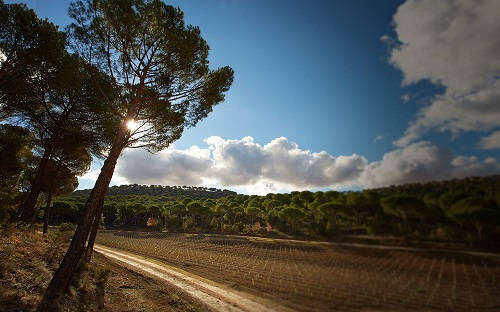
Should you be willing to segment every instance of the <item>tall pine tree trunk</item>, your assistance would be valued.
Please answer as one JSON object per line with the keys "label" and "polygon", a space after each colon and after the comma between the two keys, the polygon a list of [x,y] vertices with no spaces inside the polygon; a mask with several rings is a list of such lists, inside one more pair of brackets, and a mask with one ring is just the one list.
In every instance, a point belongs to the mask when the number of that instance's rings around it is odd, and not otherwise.
{"label": "tall pine tree trunk", "polygon": [[92,228],[89,239],[86,249],[86,253],[85,258],[86,256],[86,262],[89,263],[91,259],[95,240],[99,226],[101,222],[102,215],[102,211],[103,203],[101,203],[100,206],[100,211],[97,212],[93,221]]}
{"label": "tall pine tree trunk", "polygon": [[46,234],[48,230],[48,224],[51,207],[52,197],[52,193],[49,193],[48,196],[47,203],[44,212],[44,219],[43,230],[43,234]]}
{"label": "tall pine tree trunk", "polygon": [[78,225],[73,237],[70,245],[60,265],[48,286],[42,299],[37,308],[38,312],[53,311],[59,311],[59,299],[68,288],[75,274],[85,262],[86,258],[86,244],[89,236],[96,224],[95,220],[102,211],[102,204],[110,183],[118,159],[127,142],[127,134],[125,124],[122,123],[109,154],[104,163],[98,178],[92,191],[86,203],[84,211],[80,217]]}
{"label": "tall pine tree trunk", "polygon": [[51,149],[46,149],[43,155],[37,170],[35,177],[31,184],[31,188],[28,196],[23,203],[20,208],[19,221],[26,223],[30,223],[34,220],[36,203],[41,192],[41,180],[45,172],[46,172],[50,157],[51,157]]}

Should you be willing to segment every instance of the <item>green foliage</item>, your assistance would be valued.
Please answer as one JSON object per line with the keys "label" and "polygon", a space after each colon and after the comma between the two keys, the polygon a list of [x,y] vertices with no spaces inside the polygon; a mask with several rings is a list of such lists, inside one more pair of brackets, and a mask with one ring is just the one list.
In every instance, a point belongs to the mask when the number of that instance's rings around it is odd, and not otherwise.
{"label": "green foliage", "polygon": [[482,241],[482,233],[484,228],[489,226],[494,227],[500,218],[500,210],[493,199],[489,198],[475,197],[468,197],[454,203],[451,208],[447,210],[446,214],[449,218],[463,226],[473,226],[476,230],[478,239]]}
{"label": "green foliage", "polygon": [[75,186],[76,176],[82,174],[90,168],[91,155],[102,156],[112,141],[111,135],[118,124],[117,120],[111,112],[109,102],[114,103],[119,92],[113,79],[75,54],[67,52],[66,34],[59,31],[57,26],[47,20],[42,20],[31,10],[24,5],[14,4],[5,4],[1,1],[0,6],[0,15],[5,17],[0,20],[0,49],[5,56],[0,65],[0,119],[4,122],[12,124],[22,124],[33,137],[33,151],[35,160],[28,181],[29,191],[20,207],[19,219],[25,222],[31,222],[35,213],[35,207],[41,192],[56,195],[72,191]]}
{"label": "green foliage", "polygon": [[[112,187],[105,201],[105,225],[111,227],[122,227],[133,226],[145,228],[146,221],[152,217],[161,218],[163,227],[170,231],[195,231],[261,235],[266,233],[261,225],[268,222],[272,229],[287,234],[320,238],[352,233],[383,234],[408,236],[416,239],[459,240],[467,240],[470,236],[477,237],[481,234],[483,242],[493,239],[500,209],[496,197],[500,188],[500,176],[491,176],[425,184],[417,184],[354,192],[341,193],[333,191],[312,193],[308,192],[295,192],[288,194],[268,194],[264,196],[256,196],[238,195],[233,192],[202,188],[146,186],[135,185]],[[86,200],[87,191],[76,191],[72,195],[64,197],[67,202],[80,203]],[[489,194],[484,197],[475,195],[463,198],[464,194]],[[443,203],[452,206],[443,213]],[[192,199],[185,198],[192,194]]]}
{"label": "green foliage", "polygon": [[[489,206],[494,211],[498,211],[495,194],[499,184],[499,176],[488,177],[449,181],[436,184],[432,183],[432,188],[425,184],[344,193],[334,192],[316,192],[305,201],[300,192],[289,194],[271,194],[259,196],[233,195],[212,200],[191,201],[193,200],[166,199],[165,206],[173,220],[181,221],[168,223],[167,229],[173,230],[182,228],[182,219],[188,212],[193,222],[192,230],[231,233],[249,233],[259,234],[263,232],[251,229],[254,224],[268,222],[273,229],[289,234],[322,238],[335,234],[358,233],[403,235],[418,239],[452,239],[465,240],[472,235],[477,237],[477,226],[472,223],[460,224],[450,216],[443,213],[439,200],[442,195],[460,190],[461,194],[466,190],[470,194],[490,194]],[[482,226],[483,242],[493,236],[496,230],[492,224]],[[190,205],[191,210],[186,211],[182,203]],[[489,220],[498,220],[498,216],[492,215]]]}
{"label": "green foliage", "polygon": [[[186,206],[191,200],[211,198],[217,198],[235,195],[237,194],[232,191],[206,187],[186,186],[174,186],[148,185],[129,184],[131,185],[110,186],[107,193],[108,198],[115,196],[126,196],[131,195],[135,196],[142,195],[147,195],[147,198],[158,198],[160,203],[168,199],[176,199],[181,200],[186,199],[181,203]],[[81,190],[75,191],[72,195],[73,198],[79,196],[87,198],[90,194],[91,190],[87,189],[85,190]]]}
{"label": "green foliage", "polygon": [[299,224],[305,216],[305,212],[300,208],[296,206],[288,206],[280,210],[278,214],[279,218],[283,219],[290,227],[290,229],[292,233],[296,233],[298,229]]}
{"label": "green foliage", "polygon": [[151,151],[158,151],[168,146],[180,137],[185,127],[193,126],[211,112],[214,106],[222,102],[233,81],[233,70],[229,67],[223,67],[213,70],[209,68],[208,54],[209,48],[198,27],[185,24],[182,11],[159,0],[133,0],[129,1],[109,0],[74,1],[69,8],[70,17],[74,20],[69,29],[71,38],[80,55],[90,63],[98,66],[114,79],[121,89],[120,100],[116,102],[116,112],[125,112],[121,117],[125,116],[136,121],[140,128],[131,131],[130,135],[124,138],[124,145],[142,146]]}
{"label": "green foliage", "polygon": [[182,228],[186,231],[192,230],[195,224],[194,223],[193,218],[189,216],[185,216],[183,219],[182,226]]}
{"label": "green foliage", "polygon": [[33,139],[29,131],[21,127],[4,124],[0,124],[0,204],[0,224],[14,217],[15,213],[15,208],[22,199],[22,191],[29,180],[31,171],[30,170],[33,163],[32,142]]}
{"label": "green foliage", "polygon": [[459,190],[452,190],[441,195],[438,199],[438,203],[440,207],[445,213],[451,208],[453,204],[467,197],[466,193]]}
{"label": "green foliage", "polygon": [[399,219],[408,220],[408,215],[413,216],[419,207],[420,203],[417,198],[409,196],[401,195],[391,195],[393,196],[386,197],[381,200],[381,204],[383,208],[385,214],[394,216]]}
{"label": "green foliage", "polygon": [[66,34],[58,30],[57,26],[48,21],[38,18],[35,13],[24,5],[1,3],[0,13],[9,17],[0,21],[0,48],[7,57],[0,67],[0,117],[12,123],[22,120],[25,127],[30,130],[35,137],[34,143],[50,158],[61,158],[67,161],[69,166],[75,155],[79,155],[87,149],[96,155],[101,155],[110,142],[109,130],[114,121],[111,115],[107,114],[107,101],[114,101],[117,91],[111,79],[97,68],[90,65],[76,55],[72,55],[66,51]]}

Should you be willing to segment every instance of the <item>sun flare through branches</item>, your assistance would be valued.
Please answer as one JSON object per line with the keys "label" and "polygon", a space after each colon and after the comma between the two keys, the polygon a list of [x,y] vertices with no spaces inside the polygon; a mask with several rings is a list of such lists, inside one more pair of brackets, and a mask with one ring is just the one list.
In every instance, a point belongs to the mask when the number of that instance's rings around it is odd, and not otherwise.
{"label": "sun flare through branches", "polygon": [[133,131],[137,129],[138,127],[138,123],[133,119],[131,119],[126,122],[126,126],[129,131]]}

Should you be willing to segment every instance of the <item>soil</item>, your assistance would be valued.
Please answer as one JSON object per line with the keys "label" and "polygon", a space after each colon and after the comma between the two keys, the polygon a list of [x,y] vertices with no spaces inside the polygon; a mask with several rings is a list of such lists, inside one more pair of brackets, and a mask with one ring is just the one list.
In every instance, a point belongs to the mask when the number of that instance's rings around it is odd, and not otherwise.
{"label": "soil", "polygon": [[158,280],[174,286],[188,296],[197,300],[202,303],[211,311],[228,312],[290,312],[290,310],[283,308],[272,302],[266,301],[247,294],[228,289],[226,286],[218,284],[182,270],[168,266],[160,262],[128,252],[123,251],[96,244],[95,251],[127,268],[136,271],[141,275],[150,276]]}
{"label": "soil", "polygon": [[255,240],[232,237],[159,233],[103,232],[98,235],[98,244],[132,252],[157,260],[235,289],[271,300],[292,309],[300,311],[444,311],[500,311],[499,285],[500,277],[500,258],[457,253],[417,250],[359,248],[320,243],[309,243],[263,239]]}
{"label": "soil", "polygon": [[92,262],[107,267],[111,272],[110,276],[106,284],[105,295],[105,311],[114,312],[137,312],[141,311],[148,312],[158,312],[163,311],[167,312],[184,311],[204,311],[208,310],[204,306],[168,284],[143,275],[118,264],[97,253],[94,253]]}

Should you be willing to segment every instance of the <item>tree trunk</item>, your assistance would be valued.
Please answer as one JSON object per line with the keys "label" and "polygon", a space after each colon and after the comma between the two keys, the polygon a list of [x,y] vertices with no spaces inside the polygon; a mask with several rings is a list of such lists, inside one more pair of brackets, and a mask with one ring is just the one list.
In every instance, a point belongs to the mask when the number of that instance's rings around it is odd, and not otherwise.
{"label": "tree trunk", "polygon": [[96,236],[101,220],[102,208],[103,204],[100,205],[101,209],[95,215],[94,221],[92,225],[92,228],[86,250],[86,262],[89,263],[91,259]]}
{"label": "tree trunk", "polygon": [[44,219],[43,230],[43,234],[47,234],[48,228],[48,224],[50,212],[50,208],[52,199],[52,193],[49,193],[48,196],[47,203],[44,212]]}
{"label": "tree trunk", "polygon": [[124,120],[118,132],[108,156],[104,163],[98,178],[92,191],[86,203],[84,210],[81,215],[70,245],[59,267],[55,273],[46,290],[42,299],[37,308],[38,312],[47,311],[59,311],[58,300],[68,288],[74,275],[85,262],[86,244],[89,234],[97,223],[95,221],[97,214],[102,212],[102,204],[110,183],[118,159],[127,142],[127,134]]}
{"label": "tree trunk", "polygon": [[30,223],[34,220],[35,214],[35,207],[39,196],[41,192],[41,181],[48,165],[49,159],[51,155],[51,149],[46,149],[43,154],[42,159],[37,169],[37,172],[34,179],[31,184],[31,188],[28,196],[20,208],[19,221],[26,223]]}

